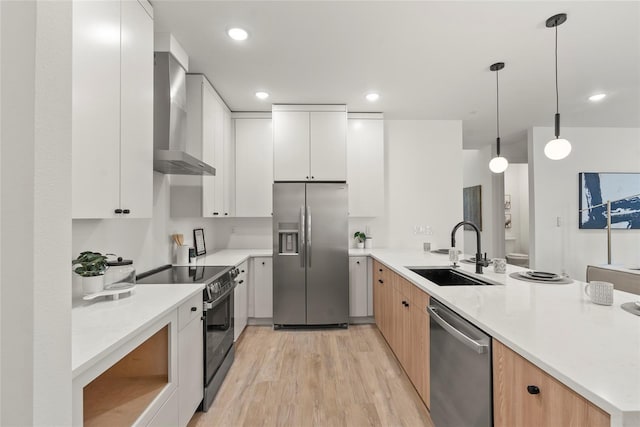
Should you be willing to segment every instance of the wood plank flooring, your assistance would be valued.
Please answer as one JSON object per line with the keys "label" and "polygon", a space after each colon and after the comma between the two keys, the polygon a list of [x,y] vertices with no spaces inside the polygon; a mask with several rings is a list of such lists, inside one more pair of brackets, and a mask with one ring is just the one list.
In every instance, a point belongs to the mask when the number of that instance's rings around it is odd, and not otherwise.
{"label": "wood plank flooring", "polygon": [[206,413],[197,412],[189,423],[189,427],[221,426],[225,427],[282,426],[300,427],[305,426],[331,427],[348,426],[432,426],[428,411],[381,335],[374,325],[353,325],[347,330],[316,330],[274,331],[271,327],[248,326],[237,344],[235,360],[210,410]]}

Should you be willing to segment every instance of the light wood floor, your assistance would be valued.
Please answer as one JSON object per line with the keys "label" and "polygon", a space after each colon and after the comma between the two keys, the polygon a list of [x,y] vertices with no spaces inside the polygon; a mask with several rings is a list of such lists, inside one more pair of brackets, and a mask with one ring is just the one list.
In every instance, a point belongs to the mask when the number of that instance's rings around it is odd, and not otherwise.
{"label": "light wood floor", "polygon": [[220,426],[228,427],[245,426],[320,426],[324,427],[355,426],[433,426],[423,403],[376,327],[372,325],[357,325],[345,330],[275,331],[270,327],[248,326],[237,344],[235,360],[210,410],[206,413],[197,412],[189,423],[189,427]]}

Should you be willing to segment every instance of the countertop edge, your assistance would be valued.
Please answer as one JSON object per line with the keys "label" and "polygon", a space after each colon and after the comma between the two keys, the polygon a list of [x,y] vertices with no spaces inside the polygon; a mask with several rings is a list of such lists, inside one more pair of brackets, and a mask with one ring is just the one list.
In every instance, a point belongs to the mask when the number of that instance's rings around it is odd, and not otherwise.
{"label": "countertop edge", "polygon": [[[170,306],[160,311],[144,322],[137,325],[134,329],[127,333],[92,357],[86,360],[82,363],[74,367],[72,365],[72,379],[74,379],[85,372],[112,352],[133,338],[143,330],[178,307],[196,294],[204,289],[204,285],[195,288],[189,293],[187,295],[180,298]],[[152,285],[140,285],[143,286],[154,286]]]}

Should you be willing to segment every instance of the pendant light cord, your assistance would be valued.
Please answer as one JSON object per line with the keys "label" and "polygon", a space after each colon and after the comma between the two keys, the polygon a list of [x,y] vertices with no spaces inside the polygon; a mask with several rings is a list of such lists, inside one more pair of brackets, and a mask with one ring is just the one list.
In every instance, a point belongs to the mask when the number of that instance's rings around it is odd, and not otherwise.
{"label": "pendant light cord", "polygon": [[559,113],[559,102],[558,81],[558,25],[556,25],[555,28],[555,78],[556,100],[556,113]]}
{"label": "pendant light cord", "polygon": [[499,139],[500,135],[499,116],[499,82],[498,75],[499,71],[496,71],[496,123],[496,128],[497,136]]}

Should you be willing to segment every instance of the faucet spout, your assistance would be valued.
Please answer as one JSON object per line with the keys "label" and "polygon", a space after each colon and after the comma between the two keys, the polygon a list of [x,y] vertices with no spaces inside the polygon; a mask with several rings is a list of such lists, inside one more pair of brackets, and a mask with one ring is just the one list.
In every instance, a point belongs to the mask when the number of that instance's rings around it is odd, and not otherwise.
{"label": "faucet spout", "polygon": [[455,234],[458,229],[464,225],[468,225],[473,228],[476,234],[477,248],[477,252],[475,257],[476,273],[481,275],[483,272],[482,268],[484,266],[482,258],[481,243],[481,236],[480,232],[478,228],[474,223],[467,221],[462,221],[457,224],[453,227],[451,234],[451,245],[454,249],[456,244]]}

